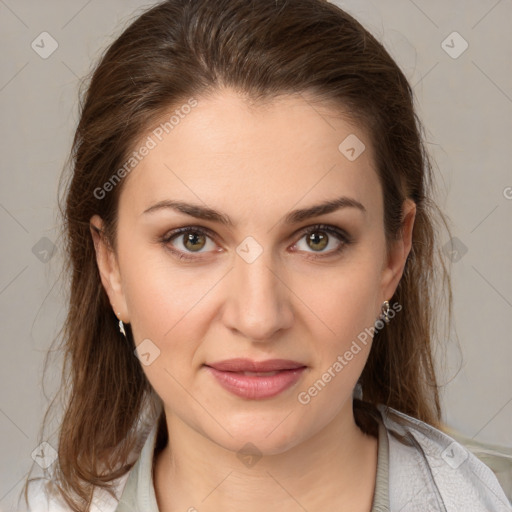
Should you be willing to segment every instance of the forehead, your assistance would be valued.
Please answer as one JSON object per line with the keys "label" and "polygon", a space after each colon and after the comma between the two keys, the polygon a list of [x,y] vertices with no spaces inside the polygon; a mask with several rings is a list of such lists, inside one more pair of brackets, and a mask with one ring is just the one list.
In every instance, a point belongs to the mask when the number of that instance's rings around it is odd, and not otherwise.
{"label": "forehead", "polygon": [[180,107],[173,107],[163,119],[162,124],[153,126],[141,138],[140,145],[153,146],[129,174],[121,196],[121,205],[139,214],[153,203],[168,199],[180,199],[203,203],[232,213],[236,207],[239,217],[267,212],[271,217],[284,209],[346,195],[363,202],[368,209],[381,207],[381,192],[373,161],[373,152],[367,133],[330,105],[314,102],[306,95],[281,96],[270,102],[251,104],[238,94],[228,89],[206,98],[198,97],[196,107],[185,109],[174,117],[173,124],[167,123]]}

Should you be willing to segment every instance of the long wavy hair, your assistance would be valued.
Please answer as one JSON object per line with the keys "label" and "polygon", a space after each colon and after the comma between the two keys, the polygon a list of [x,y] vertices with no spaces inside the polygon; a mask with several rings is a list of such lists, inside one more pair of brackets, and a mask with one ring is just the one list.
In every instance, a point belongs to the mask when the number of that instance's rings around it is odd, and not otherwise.
{"label": "long wavy hair", "polygon": [[[105,237],[115,251],[117,210],[123,180],[101,198],[97,192],[130,157],[142,135],[176,107],[229,86],[254,102],[271,100],[279,95],[309,93],[319,100],[339,107],[341,113],[364,128],[369,135],[383,192],[385,234],[388,245],[402,233],[402,201],[411,197],[417,208],[410,251],[401,280],[390,303],[399,303],[403,309],[385,328],[377,331],[361,379],[363,400],[354,400],[355,419],[363,429],[362,412],[382,403],[438,427],[441,413],[434,354],[441,317],[447,312],[449,326],[452,315],[452,293],[448,266],[439,243],[441,227],[450,232],[446,218],[436,204],[433,167],[426,151],[424,130],[415,112],[413,90],[402,72],[383,46],[359,22],[338,7],[323,0],[166,0],[139,15],[105,51],[83,85],[80,94],[80,115],[65,173],[61,177],[60,211],[66,263],[63,272],[70,297],[67,317],[55,342],[63,358],[61,387],[44,416],[43,427],[59,399],[63,409],[59,427],[57,458],[51,478],[53,489],[73,512],[88,511],[96,485],[113,492],[115,480],[130,471],[141,443],[141,418],[162,419],[162,406],[135,356],[133,338],[127,325],[128,342],[120,333],[109,300],[100,280],[90,228],[90,218],[97,213],[105,221]],[[31,480],[27,477],[24,496]]]}

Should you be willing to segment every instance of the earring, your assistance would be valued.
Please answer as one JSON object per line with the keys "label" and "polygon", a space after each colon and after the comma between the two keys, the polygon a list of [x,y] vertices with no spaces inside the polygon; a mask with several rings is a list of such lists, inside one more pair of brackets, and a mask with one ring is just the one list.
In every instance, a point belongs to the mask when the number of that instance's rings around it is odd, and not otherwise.
{"label": "earring", "polygon": [[354,388],[353,393],[353,397],[354,399],[363,400],[363,391],[361,382],[358,380],[355,387]]}
{"label": "earring", "polygon": [[386,324],[389,324],[390,320],[389,315],[389,303],[387,300],[382,303],[381,312],[382,310],[383,319]]}
{"label": "earring", "polygon": [[[122,334],[126,337],[126,333],[124,327],[124,325],[121,319],[119,319],[119,329]],[[118,313],[117,315],[119,318],[120,313]]]}

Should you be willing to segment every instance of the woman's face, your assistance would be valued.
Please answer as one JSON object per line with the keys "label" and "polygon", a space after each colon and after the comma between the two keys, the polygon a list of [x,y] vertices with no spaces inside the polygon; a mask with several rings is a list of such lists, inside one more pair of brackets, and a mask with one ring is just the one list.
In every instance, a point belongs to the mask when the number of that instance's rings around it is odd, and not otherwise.
{"label": "woman's face", "polygon": [[[413,209],[404,240],[387,257],[385,247],[382,192],[374,166],[372,149],[366,133],[326,107],[306,101],[306,96],[285,96],[265,106],[249,106],[229,88],[197,103],[169,132],[151,131],[142,138],[141,146],[151,138],[156,144],[129,174],[120,197],[117,256],[99,259],[103,283],[120,318],[130,323],[146,376],[165,405],[167,417],[234,451],[250,441],[263,453],[281,453],[322,431],[333,419],[350,411],[353,389],[368,357],[371,341],[369,333],[381,311],[382,302],[391,297],[403,272],[414,215]],[[226,389],[207,365],[235,357],[255,360],[286,359],[306,368],[293,373],[281,371],[276,377],[239,376],[246,393]],[[312,207],[344,197],[346,205],[323,214]],[[189,205],[189,214],[164,204],[171,201]],[[193,226],[189,234],[174,234],[177,229]],[[279,392],[279,383],[287,382],[289,387]]]}

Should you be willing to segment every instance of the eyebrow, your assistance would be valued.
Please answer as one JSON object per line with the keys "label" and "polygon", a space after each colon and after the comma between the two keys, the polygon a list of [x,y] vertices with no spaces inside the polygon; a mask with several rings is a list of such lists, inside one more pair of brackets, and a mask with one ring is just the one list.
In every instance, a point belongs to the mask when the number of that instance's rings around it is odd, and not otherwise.
{"label": "eyebrow", "polygon": [[[284,218],[284,224],[296,224],[313,217],[323,215],[345,208],[355,208],[365,214],[368,212],[362,203],[352,198],[344,196],[306,208],[294,210],[288,213]],[[143,214],[149,214],[164,209],[171,209],[193,217],[218,223],[232,227],[234,222],[225,214],[205,206],[196,205],[176,200],[164,200],[156,203],[144,211]]]}

